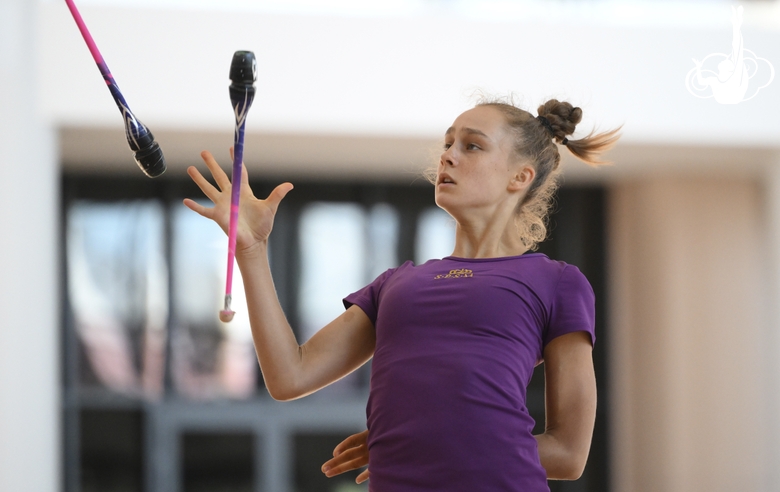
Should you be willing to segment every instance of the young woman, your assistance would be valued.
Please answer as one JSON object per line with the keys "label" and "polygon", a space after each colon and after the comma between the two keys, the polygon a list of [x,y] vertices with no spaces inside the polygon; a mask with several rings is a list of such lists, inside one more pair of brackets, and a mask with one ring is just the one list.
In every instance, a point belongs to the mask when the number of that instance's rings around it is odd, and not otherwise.
{"label": "young woman", "polygon": [[[557,182],[560,144],[585,162],[596,165],[598,154],[615,144],[618,130],[568,141],[583,113],[566,102],[551,100],[539,107],[538,117],[504,102],[485,102],[460,115],[445,133],[445,142],[434,180],[436,203],[456,220],[456,246],[451,256],[417,265],[408,262],[381,275],[371,284],[345,298],[346,311],[302,345],[298,344],[276,298],[267,258],[267,244],[277,207],[293,185],[282,183],[264,201],[254,198],[244,173],[236,257],[243,276],[256,352],[270,395],[279,401],[303,397],[347,375],[373,357],[366,432],[350,437],[336,448],[336,457],[322,467],[328,476],[369,464],[358,480],[370,479],[370,490],[378,492],[448,491],[548,491],[547,479],[576,479],[583,472],[590,445],[596,410],[596,386],[591,354],[594,337],[594,292],[577,268],[531,252],[546,235],[545,220]],[[215,204],[211,209],[185,199],[186,206],[228,229],[231,183],[209,153],[201,155],[216,181],[215,188],[192,166],[187,172]],[[526,387],[536,365],[545,361],[546,432],[532,436],[534,423],[525,406]]]}

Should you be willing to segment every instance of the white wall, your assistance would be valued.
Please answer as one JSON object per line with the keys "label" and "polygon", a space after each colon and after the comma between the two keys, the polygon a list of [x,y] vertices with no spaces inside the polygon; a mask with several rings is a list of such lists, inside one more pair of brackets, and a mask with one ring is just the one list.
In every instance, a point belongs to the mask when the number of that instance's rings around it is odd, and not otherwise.
{"label": "white wall", "polygon": [[58,171],[54,131],[42,121],[35,61],[38,53],[33,28],[36,18],[36,4],[27,0],[3,0],[0,4],[0,147],[2,154],[0,185],[0,491],[53,491],[59,488],[60,435],[59,366],[59,314],[57,293],[60,280],[57,267]]}

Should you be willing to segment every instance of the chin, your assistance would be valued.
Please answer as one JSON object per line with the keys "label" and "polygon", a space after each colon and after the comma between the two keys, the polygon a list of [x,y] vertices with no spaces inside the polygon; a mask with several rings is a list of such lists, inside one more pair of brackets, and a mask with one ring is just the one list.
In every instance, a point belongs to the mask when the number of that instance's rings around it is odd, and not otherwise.
{"label": "chin", "polygon": [[435,203],[438,207],[446,212],[451,216],[453,216],[453,213],[458,207],[445,197],[443,198],[437,195],[435,199]]}
{"label": "chin", "polygon": [[437,192],[435,195],[434,201],[436,205],[446,211],[447,210],[446,205],[447,200],[444,198]]}

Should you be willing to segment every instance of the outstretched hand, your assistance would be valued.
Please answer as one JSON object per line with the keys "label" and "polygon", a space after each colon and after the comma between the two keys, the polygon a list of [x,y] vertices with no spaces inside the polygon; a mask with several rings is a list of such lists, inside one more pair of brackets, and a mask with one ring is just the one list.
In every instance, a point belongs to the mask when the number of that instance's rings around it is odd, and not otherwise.
{"label": "outstretched hand", "polygon": [[[332,455],[335,457],[323,464],[322,469],[323,473],[329,478],[345,472],[360,468],[369,464],[369,455],[367,443],[368,435],[368,430],[350,436],[336,446]],[[360,484],[369,479],[369,468],[359,474],[356,479],[356,483]]]}
{"label": "outstretched hand", "polygon": [[[237,228],[236,249],[236,254],[247,252],[267,241],[273,227],[274,216],[281,201],[294,186],[290,183],[283,183],[277,186],[264,201],[255,197],[249,185],[246,167],[242,166],[239,219]],[[213,185],[192,165],[187,170],[188,174],[204,193],[214,204],[210,209],[190,199],[184,199],[184,205],[202,216],[210,219],[217,223],[227,235],[229,228],[232,186],[229,178],[219,165],[210,152],[202,151],[201,156],[218,186]],[[231,158],[234,151],[231,147]]]}

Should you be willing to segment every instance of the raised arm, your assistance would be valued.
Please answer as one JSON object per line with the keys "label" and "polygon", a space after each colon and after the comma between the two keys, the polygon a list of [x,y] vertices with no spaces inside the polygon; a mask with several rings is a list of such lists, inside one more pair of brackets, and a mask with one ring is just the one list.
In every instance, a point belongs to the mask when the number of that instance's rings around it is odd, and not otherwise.
{"label": "raised arm", "polygon": [[546,423],[544,433],[536,436],[541,463],[547,473],[548,479],[575,480],[581,476],[586,464],[591,442],[595,420],[596,406],[596,385],[592,357],[592,347],[589,335],[584,332],[574,332],[553,339],[544,350]]}
{"label": "raised arm", "polygon": [[[360,308],[353,306],[321,330],[302,346],[298,342],[280,306],[272,280],[267,253],[268,238],[273,228],[274,217],[279,204],[292,187],[291,183],[284,183],[276,187],[265,200],[258,199],[252,194],[245,166],[242,176],[241,198],[236,250],[236,259],[243,278],[254,344],[267,389],[273,398],[279,400],[292,400],[309,394],[343,377],[362,365],[373,355],[375,340],[373,324]],[[214,186],[193,166],[187,172],[208,198],[214,202],[214,207],[208,208],[188,199],[183,202],[187,207],[219,224],[225,232],[228,228],[231,185],[229,179],[209,152],[202,152],[202,157],[218,186]]]}

